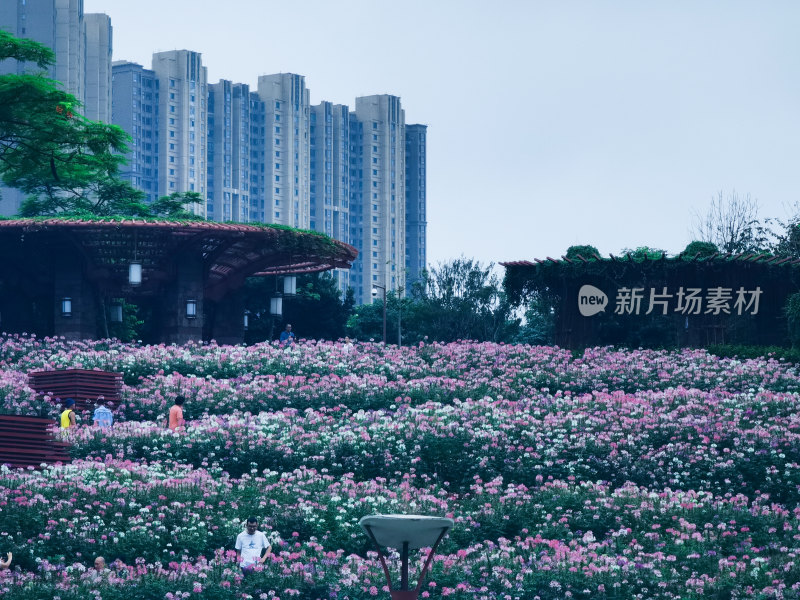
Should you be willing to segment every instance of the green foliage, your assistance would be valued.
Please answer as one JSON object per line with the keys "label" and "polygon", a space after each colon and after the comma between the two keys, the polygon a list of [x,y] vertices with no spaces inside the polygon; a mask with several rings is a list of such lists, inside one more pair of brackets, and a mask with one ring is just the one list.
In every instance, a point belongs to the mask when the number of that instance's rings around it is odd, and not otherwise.
{"label": "green foliage", "polygon": [[626,248],[620,251],[622,254],[637,262],[642,262],[648,260],[658,260],[666,256],[666,251],[648,246],[641,246],[634,249]]}
{"label": "green foliage", "polygon": [[713,256],[719,252],[719,250],[715,244],[711,242],[701,241],[691,241],[686,247],[683,252],[684,256],[688,258],[692,258],[696,256],[701,257]]}
{"label": "green foliage", "polygon": [[772,359],[794,363],[800,363],[800,350],[776,346],[760,346],[738,345],[727,344],[725,345],[712,345],[705,348],[710,354],[724,358],[737,358],[741,360],[752,359],[772,358]]}
{"label": "green foliage", "polygon": [[[519,330],[519,320],[512,317],[512,310],[500,285],[499,278],[493,272],[494,265],[483,266],[477,261],[462,257],[447,263],[442,263],[423,273],[421,282],[415,285],[409,298],[400,299],[393,293],[387,294],[387,342],[392,343],[397,340],[397,322],[400,317],[403,343],[416,343],[423,340],[449,342],[458,340],[497,341],[512,341]],[[358,339],[382,339],[383,306],[381,300],[358,308],[348,323],[348,334]]]}
{"label": "green foliage", "polygon": [[784,312],[786,316],[789,338],[793,348],[800,348],[800,293],[795,293],[788,297],[784,308]]}
{"label": "green foliage", "polygon": [[777,221],[778,225],[782,227],[782,231],[776,234],[776,241],[772,251],[775,255],[790,256],[797,258],[800,257],[800,216],[796,215],[787,222]]}
{"label": "green foliage", "polygon": [[249,327],[245,338],[249,344],[276,338],[286,323],[292,324],[296,335],[303,338],[335,340],[344,337],[347,321],[353,311],[354,299],[352,290],[348,290],[344,297],[338,289],[334,277],[328,273],[317,273],[298,276],[296,297],[283,299],[283,316],[279,321],[270,316],[270,298],[276,290],[275,277],[260,277],[247,279],[244,287],[245,301],[245,308],[250,311]]}
{"label": "green foliage", "polygon": [[170,219],[193,220],[201,220],[203,219],[186,209],[187,205],[197,204],[202,202],[202,196],[197,192],[175,192],[168,196],[162,196],[148,208],[152,216]]}
{"label": "green foliage", "polygon": [[55,62],[55,55],[51,49],[30,39],[24,39],[16,38],[4,30],[0,30],[0,61],[7,60],[16,60],[24,62],[32,62],[41,68],[45,68]]}
{"label": "green foliage", "polygon": [[599,256],[599,252],[597,248],[591,245],[573,245],[568,248],[565,256],[569,259],[576,259],[580,260],[581,257],[588,260],[594,259]]}
{"label": "green foliage", "polygon": [[514,341],[520,343],[535,345],[548,345],[554,343],[555,327],[555,312],[542,297],[536,296],[528,303],[525,313],[524,325],[522,325]]}
{"label": "green foliage", "polygon": [[143,320],[139,318],[139,307],[135,304],[127,302],[123,299],[119,301],[122,307],[122,314],[123,318],[122,322],[109,322],[108,328],[110,337],[117,338],[124,342],[129,342],[141,339],[142,335]]}

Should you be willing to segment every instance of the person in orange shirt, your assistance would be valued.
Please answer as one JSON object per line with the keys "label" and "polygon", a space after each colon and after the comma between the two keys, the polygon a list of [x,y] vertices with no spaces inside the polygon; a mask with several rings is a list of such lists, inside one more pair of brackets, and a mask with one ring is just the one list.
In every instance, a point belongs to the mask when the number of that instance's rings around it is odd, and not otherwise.
{"label": "person in orange shirt", "polygon": [[168,424],[169,429],[174,431],[184,427],[185,423],[182,407],[185,401],[184,397],[179,395],[175,398],[173,406],[169,409]]}

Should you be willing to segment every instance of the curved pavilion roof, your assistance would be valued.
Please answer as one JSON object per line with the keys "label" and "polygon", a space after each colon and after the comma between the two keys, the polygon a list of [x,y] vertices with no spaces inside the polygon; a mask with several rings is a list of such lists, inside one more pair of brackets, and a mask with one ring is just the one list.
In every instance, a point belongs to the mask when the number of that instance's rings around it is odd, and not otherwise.
{"label": "curved pavilion roof", "polygon": [[154,294],[173,275],[176,257],[189,253],[201,256],[203,261],[205,296],[217,301],[230,290],[242,285],[245,277],[316,272],[337,268],[350,268],[358,253],[352,246],[317,233],[278,226],[225,223],[205,221],[179,221],[112,218],[89,219],[67,218],[32,218],[0,220],[0,248],[6,253],[17,251],[27,253],[36,251],[34,244],[69,244],[77,248],[87,262],[89,279],[126,292],[129,262],[136,259],[143,264],[143,280],[141,286],[127,291],[139,294]]}

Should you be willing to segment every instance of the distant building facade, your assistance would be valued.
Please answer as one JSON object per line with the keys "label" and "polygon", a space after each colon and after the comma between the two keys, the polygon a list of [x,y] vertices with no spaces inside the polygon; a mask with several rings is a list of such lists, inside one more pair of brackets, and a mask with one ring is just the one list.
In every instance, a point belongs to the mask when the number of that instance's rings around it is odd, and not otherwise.
{"label": "distant building facade", "polygon": [[207,219],[223,222],[235,221],[240,222],[247,222],[251,221],[249,192],[250,170],[250,94],[249,86],[245,84],[235,84],[225,79],[209,86],[208,103],[208,126],[207,159],[208,168]]}
{"label": "distant building facade", "polygon": [[187,192],[198,192],[203,200],[190,206],[189,210],[199,216],[206,217],[207,137],[207,69],[203,65],[200,53],[187,50],[175,50],[153,54],[152,69],[158,78],[160,87],[159,104],[159,189],[162,195]]}
{"label": "distant building facade", "polygon": [[[350,241],[350,221],[349,217],[350,195],[350,114],[349,107],[328,102],[321,103],[311,107],[310,142],[310,228],[342,241]],[[350,286],[349,270],[335,270],[334,273],[339,289],[345,290]]]}
{"label": "distant building facade", "polygon": [[350,115],[358,124],[351,128],[351,148],[354,172],[351,184],[351,219],[351,242],[360,252],[354,265],[352,283],[357,303],[370,303],[373,299],[372,290],[374,286],[382,286],[386,291],[405,290],[405,119],[399,96],[375,95],[356,98],[356,111]]}
{"label": "distant building facade", "polygon": [[263,121],[257,125],[264,128],[264,183],[259,189],[264,195],[264,221],[306,229],[310,227],[309,209],[310,197],[309,131],[310,123],[309,92],[305,85],[305,78],[299,75],[283,73],[258,77],[258,97],[263,103]]}
{"label": "distant building facade", "polygon": [[426,195],[426,164],[427,126],[419,124],[406,125],[405,151],[406,169],[405,177],[406,185],[405,196],[406,212],[406,270],[407,286],[411,286],[420,280],[427,263],[426,242],[427,238]]}
{"label": "distant building facade", "polygon": [[146,195],[146,201],[152,204],[159,196],[159,80],[154,71],[132,62],[120,61],[112,63],[112,122],[122,128],[132,137],[126,157],[128,162],[121,167],[121,176]]}
{"label": "distant building facade", "polygon": [[112,55],[113,43],[112,28],[110,18],[104,14],[86,14],[84,18],[85,30],[85,45],[84,116],[92,120],[110,123],[112,119]]}

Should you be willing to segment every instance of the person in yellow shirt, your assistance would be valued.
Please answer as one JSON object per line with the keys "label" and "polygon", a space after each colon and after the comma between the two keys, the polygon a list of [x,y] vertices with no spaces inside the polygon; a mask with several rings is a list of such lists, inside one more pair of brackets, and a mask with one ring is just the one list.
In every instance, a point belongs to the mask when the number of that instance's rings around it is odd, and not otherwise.
{"label": "person in yellow shirt", "polygon": [[74,407],[75,403],[74,399],[68,398],[65,402],[64,406],[65,408],[62,412],[60,416],[60,427],[64,429],[76,426],[76,418],[74,410],[71,408]]}

